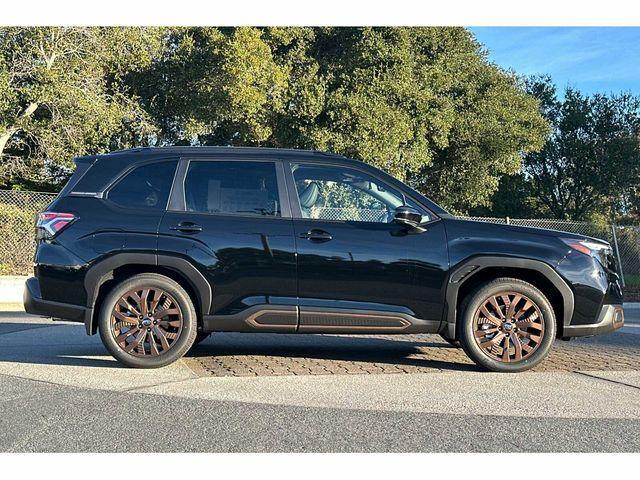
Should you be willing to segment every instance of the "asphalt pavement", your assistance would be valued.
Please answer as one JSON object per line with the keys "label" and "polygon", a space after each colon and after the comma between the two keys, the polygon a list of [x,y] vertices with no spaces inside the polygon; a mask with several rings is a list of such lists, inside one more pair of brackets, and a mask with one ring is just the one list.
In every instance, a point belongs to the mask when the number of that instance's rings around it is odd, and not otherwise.
{"label": "asphalt pavement", "polygon": [[[404,338],[399,346],[384,339],[336,336],[214,335],[182,361],[159,370],[134,370],[120,367],[105,351],[97,336],[87,338],[82,325],[59,323],[18,312],[0,312],[0,451],[88,451],[111,452],[154,451],[334,451],[534,451],[640,451],[640,308],[627,308],[627,326],[620,332],[582,342],[557,342],[555,368],[513,375],[482,372],[459,360],[452,348],[447,361],[431,359],[441,347],[417,337],[413,346]],[[286,374],[273,374],[274,369],[252,370],[251,375],[222,375],[202,367],[217,362],[251,365],[249,359],[261,358],[261,366],[293,357],[303,366],[309,357],[329,366],[325,375],[294,369]],[[365,366],[383,363],[420,366],[393,374]],[[612,352],[623,351],[626,361],[619,364],[598,357],[610,357]],[[572,347],[582,362],[578,366],[562,359],[571,357]],[[344,364],[348,370],[350,361],[360,368],[342,372],[334,363]],[[302,341],[302,350],[291,350],[293,341]],[[350,347],[357,354],[348,356]]]}

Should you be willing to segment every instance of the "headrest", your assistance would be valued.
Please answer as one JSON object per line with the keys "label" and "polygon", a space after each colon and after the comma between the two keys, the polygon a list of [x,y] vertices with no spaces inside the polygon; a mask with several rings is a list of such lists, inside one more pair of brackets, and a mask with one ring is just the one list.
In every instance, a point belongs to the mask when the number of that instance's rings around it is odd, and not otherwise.
{"label": "headrest", "polygon": [[300,203],[302,208],[308,209],[315,205],[319,195],[320,191],[319,185],[315,181],[306,186],[300,195]]}

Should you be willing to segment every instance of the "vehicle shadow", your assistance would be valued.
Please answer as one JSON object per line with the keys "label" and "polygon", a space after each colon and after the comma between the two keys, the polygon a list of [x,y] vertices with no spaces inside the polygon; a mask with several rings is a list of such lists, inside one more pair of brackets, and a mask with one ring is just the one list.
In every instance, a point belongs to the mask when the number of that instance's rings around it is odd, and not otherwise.
{"label": "vehicle shadow", "polygon": [[[384,336],[334,335],[304,334],[306,335],[254,333],[250,334],[230,333],[215,333],[205,341],[191,349],[187,356],[192,358],[213,357],[217,358],[239,356],[265,356],[281,358],[290,358],[324,360],[340,362],[359,362],[392,365],[399,367],[416,367],[430,369],[465,371],[482,371],[478,367],[470,363],[461,349],[453,347],[444,341],[432,340],[433,336],[427,339],[420,335]],[[437,354],[437,358],[428,358],[432,347]]]}
{"label": "vehicle shadow", "polygon": [[[445,349],[454,349],[445,343],[425,341],[420,337],[374,336],[305,335],[247,333],[220,333],[214,334],[202,344],[195,347],[188,353],[187,357],[208,356],[220,357],[249,355],[254,356],[295,357],[314,358],[327,360],[393,364],[435,369],[474,370],[473,366],[462,363],[426,359],[422,354],[420,359],[411,356],[420,353],[419,348],[439,346]],[[113,368],[123,368],[112,358],[94,358],[109,356],[97,337],[87,337],[82,324],[45,322],[24,314],[25,322],[15,321],[24,315],[0,315],[0,362],[69,366]]]}
{"label": "vehicle shadow", "polygon": [[[37,323],[0,321],[0,362],[29,364],[113,368],[121,367],[112,357],[104,358],[94,358],[109,355],[97,338],[86,336],[83,325],[79,324],[57,323]],[[13,313],[12,318],[18,317]]]}
{"label": "vehicle shadow", "polygon": [[[422,336],[362,336],[237,333],[218,332],[191,350],[186,357],[265,356],[311,358],[339,361],[361,362],[453,370],[478,370],[475,366],[463,363],[426,358],[420,348],[437,346],[443,349],[458,350],[443,342],[425,341]],[[109,356],[97,337],[86,337],[83,325],[68,323],[6,321],[18,317],[14,314],[10,316],[0,316],[0,362],[87,367],[124,368],[112,358],[93,358]],[[420,353],[421,358],[411,357]]]}
{"label": "vehicle shadow", "polygon": [[[265,357],[325,360],[339,362],[353,362],[416,368],[461,371],[481,371],[471,363],[460,349],[452,347],[435,335],[348,335],[241,333],[217,332],[187,354],[188,358],[217,358],[224,362],[226,357]],[[124,368],[110,357],[97,336],[87,337],[82,324],[44,322],[24,314],[25,322],[18,321],[22,315],[0,313],[0,362],[28,364],[112,368]],[[575,339],[570,342],[557,341],[552,352],[598,352],[612,348],[627,355],[640,355],[640,335],[620,332],[610,334],[596,337]]]}

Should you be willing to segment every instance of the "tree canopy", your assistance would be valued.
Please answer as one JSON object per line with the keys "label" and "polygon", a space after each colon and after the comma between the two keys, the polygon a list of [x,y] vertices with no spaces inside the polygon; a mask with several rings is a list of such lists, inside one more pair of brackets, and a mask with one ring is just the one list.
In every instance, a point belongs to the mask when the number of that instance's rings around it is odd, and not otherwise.
{"label": "tree canopy", "polygon": [[565,90],[563,99],[559,99],[555,86],[548,77],[535,77],[528,82],[528,90],[540,100],[541,111],[552,127],[552,134],[541,151],[528,153],[524,157],[522,174],[512,177],[506,177],[494,199],[494,211],[513,216],[519,215],[518,205],[530,215],[577,220],[593,219],[599,216],[607,219],[638,214],[638,187],[640,183],[640,99],[629,94],[611,95],[596,94],[588,97],[571,88]]}
{"label": "tree canopy", "polygon": [[[37,174],[43,182],[42,165],[68,166],[73,155],[102,152],[127,145],[250,145],[328,150],[368,162],[410,183],[451,210],[462,213],[475,206],[488,205],[502,175],[519,172],[522,155],[542,149],[549,129],[536,99],[516,76],[493,65],[469,31],[461,28],[338,28],[332,27],[208,28],[193,27],[158,29],[0,29],[0,135],[9,136],[1,153],[5,184],[18,183]],[[30,73],[17,82],[14,55],[26,56]],[[47,77],[47,62],[52,46],[56,44],[55,75]],[[36,96],[39,112],[24,115]],[[71,47],[47,39],[61,35]],[[21,170],[11,169],[17,164],[26,166]]]}
{"label": "tree canopy", "polygon": [[157,54],[161,36],[159,29],[121,28],[66,28],[56,27],[34,28],[2,27],[0,31],[0,173],[0,181],[7,183],[21,182],[54,183],[58,180],[56,172],[65,177],[65,172],[74,165],[71,160],[74,156],[103,151],[125,145],[136,144],[153,129],[153,123],[136,99],[130,96],[121,80],[128,72],[148,65]]}

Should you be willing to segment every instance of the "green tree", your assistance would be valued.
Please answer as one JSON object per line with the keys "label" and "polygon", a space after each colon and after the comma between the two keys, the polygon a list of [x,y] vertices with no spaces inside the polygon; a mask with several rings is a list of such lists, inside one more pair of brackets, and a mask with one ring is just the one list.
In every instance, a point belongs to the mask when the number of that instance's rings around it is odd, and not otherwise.
{"label": "green tree", "polygon": [[161,30],[152,28],[123,28],[1,27],[0,32],[0,183],[28,181],[38,183],[52,183],[51,174],[72,167],[71,157],[142,143],[153,130],[153,125],[137,101],[128,94],[121,80],[128,72],[148,66],[157,53],[160,44]]}
{"label": "green tree", "polygon": [[173,28],[164,39],[164,54],[149,69],[129,76],[128,83],[143,99],[146,110],[151,113],[160,129],[159,143],[231,145],[258,145],[266,143],[273,134],[272,127],[274,116],[283,109],[283,96],[288,80],[288,69],[276,64],[270,47],[263,39],[261,30],[253,28],[198,28]]}
{"label": "green tree", "polygon": [[541,147],[548,129],[538,110],[537,100],[526,94],[516,78],[491,64],[469,31],[459,28],[242,28],[176,28],[166,37],[164,55],[147,70],[129,77],[129,84],[158,123],[160,143],[246,145],[320,149],[336,152],[368,162],[410,182],[456,212],[487,203],[500,175],[518,171],[522,154]]}
{"label": "green tree", "polygon": [[73,156],[130,146],[176,144],[254,145],[328,150],[366,161],[408,181],[454,211],[463,212],[472,206],[486,205],[502,174],[518,171],[521,155],[541,147],[548,129],[534,98],[526,93],[516,77],[491,64],[471,33],[463,28],[292,28],[284,27],[194,28],[0,28],[0,150],[3,182],[50,181],[57,175],[63,178]]}
{"label": "green tree", "polygon": [[515,173],[520,167],[521,154],[542,147],[547,130],[546,123],[539,113],[536,100],[525,93],[515,77],[491,64],[469,31],[459,28],[362,28],[320,30],[323,55],[319,57],[321,68],[328,78],[326,111],[319,117],[311,136],[320,148],[337,151],[373,164],[400,178],[406,179],[419,189],[453,211],[464,212],[471,207],[487,203],[501,173]]}
{"label": "green tree", "polygon": [[503,175],[500,179],[498,188],[491,198],[491,204],[479,206],[471,209],[469,213],[474,216],[490,217],[531,218],[545,218],[550,216],[547,209],[535,198],[531,194],[531,187],[530,182],[521,171],[517,173],[509,175]]}
{"label": "green tree", "polygon": [[[640,98],[627,94],[586,96],[571,87],[565,90],[564,99],[558,99],[556,89],[549,77],[535,77],[528,82],[528,90],[540,100],[541,110],[552,126],[552,135],[541,151],[525,155],[522,181],[527,185],[520,192],[527,192],[531,202],[539,204],[539,214],[562,219],[584,220],[603,215],[609,217],[637,212],[637,187],[640,183]],[[514,200],[505,198],[506,203]]]}

